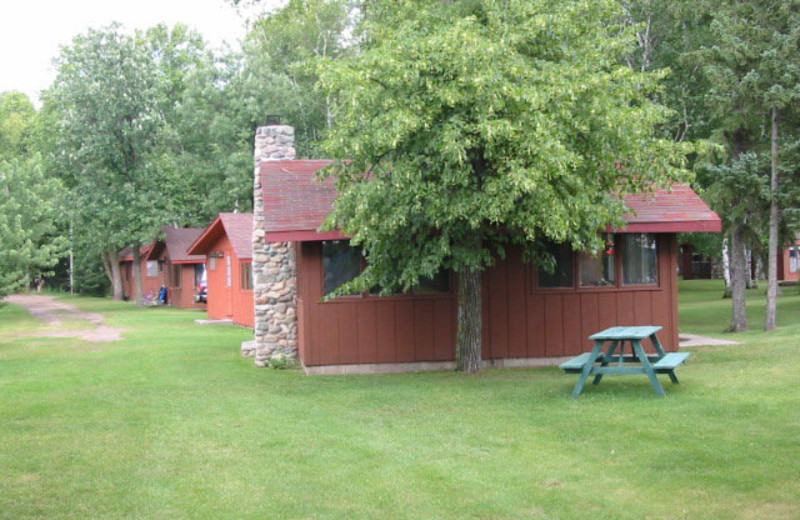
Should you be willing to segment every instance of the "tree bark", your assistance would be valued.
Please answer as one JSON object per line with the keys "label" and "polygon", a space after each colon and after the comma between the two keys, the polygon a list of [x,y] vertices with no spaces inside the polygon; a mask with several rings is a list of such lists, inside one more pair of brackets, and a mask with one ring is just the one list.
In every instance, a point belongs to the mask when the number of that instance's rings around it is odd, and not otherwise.
{"label": "tree bark", "polygon": [[143,284],[141,270],[141,263],[140,244],[133,244],[131,247],[133,262],[132,268],[134,281],[134,295],[132,295],[137,305],[143,305],[144,303]]}
{"label": "tree bark", "polygon": [[482,359],[482,294],[481,271],[464,268],[458,272],[458,304],[456,358],[456,370],[469,373],[474,373],[480,370]]}
{"label": "tree bark", "polygon": [[120,269],[118,253],[112,250],[107,250],[102,255],[102,261],[106,275],[111,284],[112,290],[112,298],[120,301],[124,299],[124,291]]}
{"label": "tree bark", "polygon": [[744,226],[738,222],[732,226],[731,237],[731,281],[732,303],[732,320],[728,330],[731,332],[742,332],[748,330],[748,324],[746,308],[746,284],[744,244]]}
{"label": "tree bark", "polygon": [[722,245],[722,266],[724,282],[724,291],[723,298],[731,298],[731,269],[729,251],[729,241],[727,237],[724,237]]}
{"label": "tree bark", "polygon": [[776,328],[777,274],[778,231],[779,221],[778,190],[778,111],[774,107],[772,110],[771,155],[770,209],[769,226],[768,261],[768,267],[765,322],[765,330],[770,331]]}

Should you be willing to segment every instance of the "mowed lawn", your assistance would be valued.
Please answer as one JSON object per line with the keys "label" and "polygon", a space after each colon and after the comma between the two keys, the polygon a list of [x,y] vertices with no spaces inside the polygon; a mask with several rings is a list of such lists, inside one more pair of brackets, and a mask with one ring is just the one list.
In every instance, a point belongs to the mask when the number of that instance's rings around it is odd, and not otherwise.
{"label": "mowed lawn", "polygon": [[[195,326],[199,313],[170,309],[137,309],[128,304],[88,298],[63,298],[87,310],[102,312],[110,325],[127,329],[124,342],[91,344],[77,339],[23,337],[45,328],[17,306],[0,307],[0,518],[380,519],[800,519],[800,296],[795,288],[786,288],[780,302],[780,329],[772,333],[752,332],[736,336],[744,345],[692,348],[692,357],[678,372],[682,384],[673,387],[664,376],[667,399],[657,398],[645,376],[610,376],[575,400],[569,396],[577,376],[563,374],[556,368],[488,370],[476,376],[440,373],[369,376],[305,377],[301,372],[254,368],[252,360],[239,358],[239,344],[251,335],[245,328]],[[721,300],[719,282],[684,282],[681,289],[683,332],[718,334],[728,322],[730,300]],[[764,290],[752,295],[753,329],[762,328],[756,307]]]}

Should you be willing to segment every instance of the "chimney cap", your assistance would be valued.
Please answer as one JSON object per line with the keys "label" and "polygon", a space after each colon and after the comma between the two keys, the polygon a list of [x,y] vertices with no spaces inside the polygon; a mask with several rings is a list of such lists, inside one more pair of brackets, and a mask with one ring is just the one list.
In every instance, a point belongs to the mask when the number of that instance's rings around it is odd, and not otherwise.
{"label": "chimney cap", "polygon": [[281,116],[276,114],[266,115],[266,126],[280,125],[281,123]]}

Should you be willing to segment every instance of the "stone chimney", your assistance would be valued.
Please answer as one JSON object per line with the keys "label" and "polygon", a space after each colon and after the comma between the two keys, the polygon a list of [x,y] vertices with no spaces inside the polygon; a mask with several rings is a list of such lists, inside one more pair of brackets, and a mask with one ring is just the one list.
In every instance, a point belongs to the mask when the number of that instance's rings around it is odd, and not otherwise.
{"label": "stone chimney", "polygon": [[242,350],[243,355],[255,357],[255,365],[262,367],[267,365],[273,356],[285,356],[297,359],[298,338],[296,306],[297,291],[296,284],[296,262],[293,244],[289,242],[266,242],[265,237],[267,224],[265,220],[260,172],[262,161],[295,160],[294,128],[286,125],[271,125],[257,128],[255,139],[253,246],[253,286],[255,314],[255,346]]}

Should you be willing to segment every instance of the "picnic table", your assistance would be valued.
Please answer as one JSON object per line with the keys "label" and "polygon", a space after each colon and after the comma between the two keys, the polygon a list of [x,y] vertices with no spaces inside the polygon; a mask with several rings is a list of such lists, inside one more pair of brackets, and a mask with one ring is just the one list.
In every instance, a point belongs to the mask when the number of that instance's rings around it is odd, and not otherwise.
{"label": "picnic table", "polygon": [[[560,365],[566,373],[579,373],[580,377],[572,394],[576,398],[582,393],[589,376],[594,375],[593,384],[598,385],[605,374],[643,374],[647,375],[656,393],[662,397],[666,395],[663,388],[656,375],[660,373],[667,373],[674,385],[680,382],[673,371],[689,357],[689,353],[665,353],[656,333],[661,330],[662,326],[615,326],[589,336],[595,343],[592,351],[580,355]],[[656,352],[647,354],[642,345],[642,340],[649,338]],[[630,354],[625,353],[626,343],[630,348]]]}

